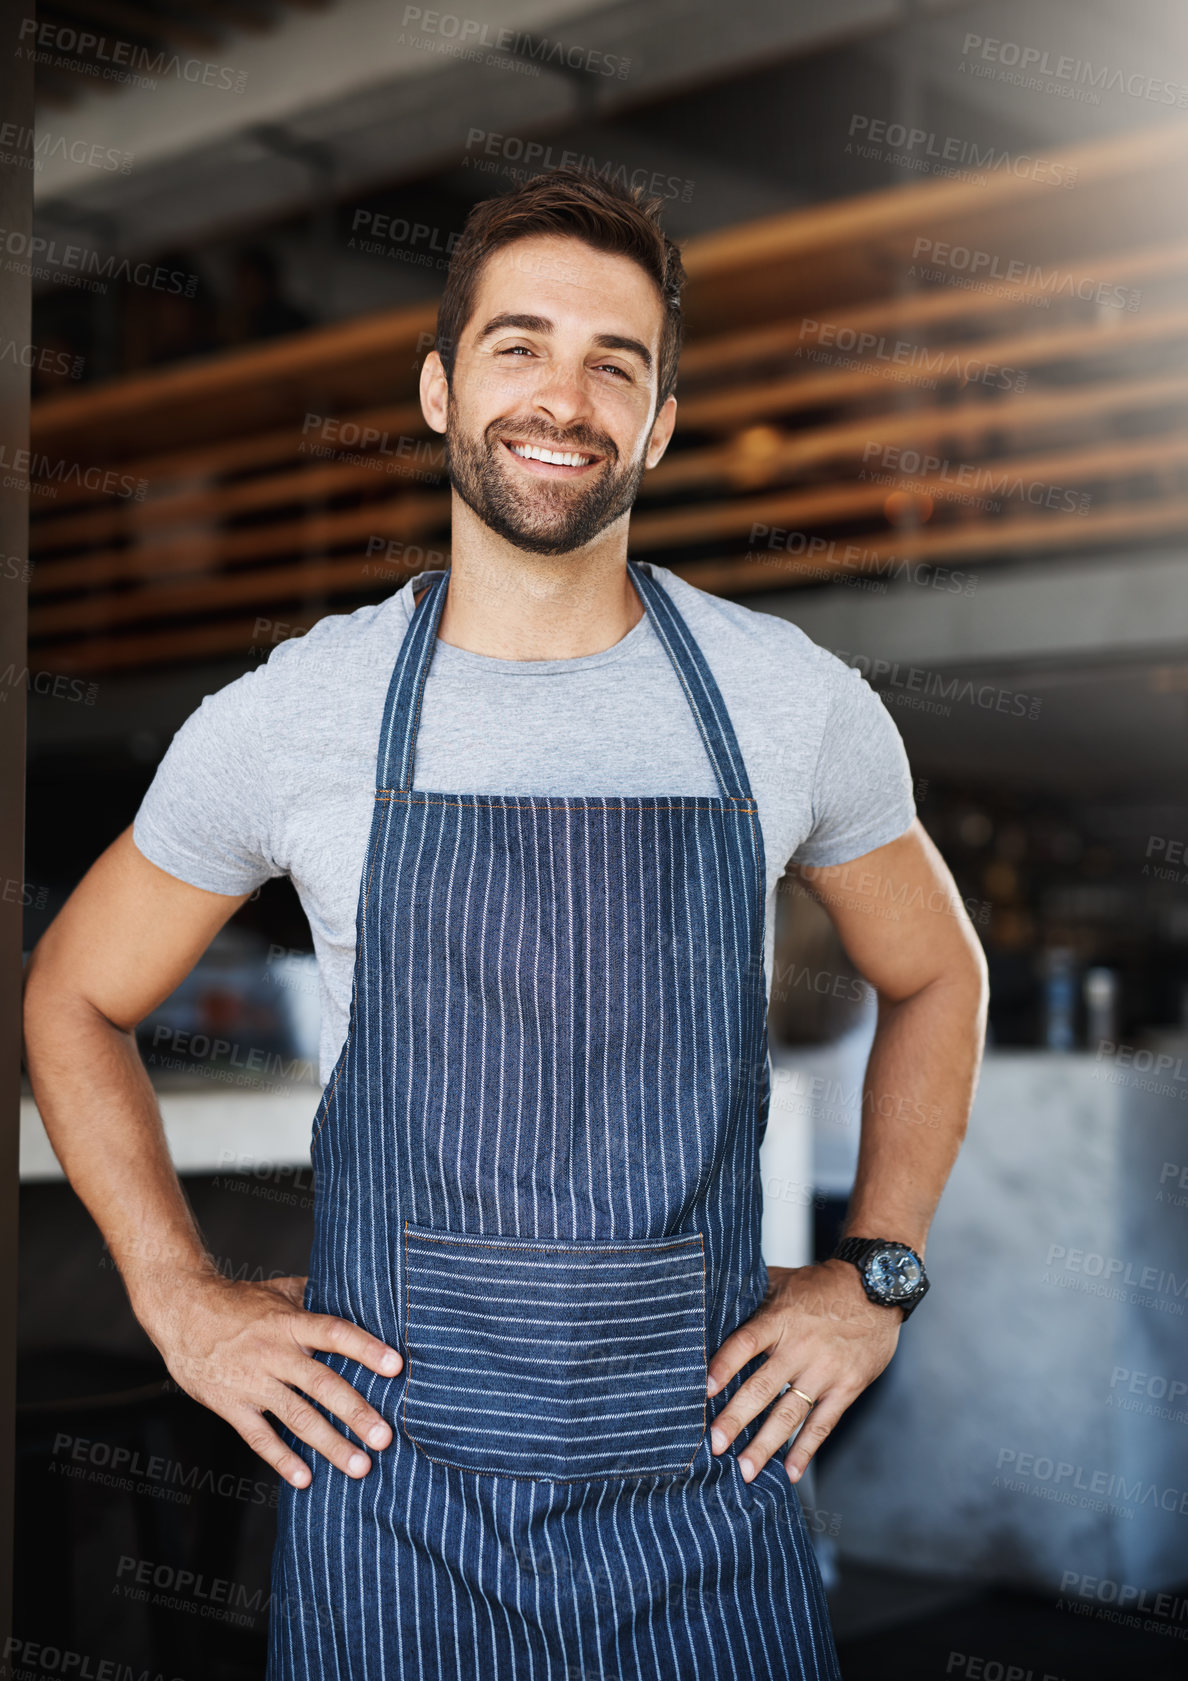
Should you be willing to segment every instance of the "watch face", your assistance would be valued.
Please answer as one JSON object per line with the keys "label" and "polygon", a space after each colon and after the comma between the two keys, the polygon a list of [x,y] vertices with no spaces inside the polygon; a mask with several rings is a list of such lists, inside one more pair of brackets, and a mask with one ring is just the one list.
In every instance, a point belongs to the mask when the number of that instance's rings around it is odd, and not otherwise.
{"label": "watch face", "polygon": [[916,1291],[923,1277],[922,1266],[912,1251],[904,1245],[893,1244],[882,1246],[871,1253],[865,1264],[865,1276],[873,1289],[892,1303],[911,1297]]}

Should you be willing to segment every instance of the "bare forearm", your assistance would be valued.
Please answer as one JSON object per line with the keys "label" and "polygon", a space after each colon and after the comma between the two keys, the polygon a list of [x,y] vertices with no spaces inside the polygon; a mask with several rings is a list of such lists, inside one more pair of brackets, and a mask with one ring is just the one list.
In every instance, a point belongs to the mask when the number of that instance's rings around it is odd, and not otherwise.
{"label": "bare forearm", "polygon": [[845,1234],[888,1238],[906,1242],[922,1254],[931,1221],[965,1133],[977,1079],[985,1028],[985,989],[976,971],[937,981],[901,1002],[882,1001],[864,1086],[858,1168],[845,1224]]}
{"label": "bare forearm", "polygon": [[161,1294],[179,1277],[207,1274],[213,1269],[168,1152],[155,1095],[132,1034],[114,1026],[83,1000],[47,985],[31,984],[26,1003],[26,1053],[34,1095],[48,1135],[68,1179],[98,1225],[122,1275],[138,1318],[150,1317]]}

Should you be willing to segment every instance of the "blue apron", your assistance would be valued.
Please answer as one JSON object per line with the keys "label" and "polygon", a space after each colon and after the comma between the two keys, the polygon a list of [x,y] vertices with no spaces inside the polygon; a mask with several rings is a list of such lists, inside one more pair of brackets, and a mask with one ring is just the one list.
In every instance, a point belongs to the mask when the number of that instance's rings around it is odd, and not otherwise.
{"label": "blue apron", "polygon": [[764,850],[758,814],[729,715],[705,659],[663,586],[635,562],[629,575],[671,660],[699,728],[720,794],[590,797],[432,793],[413,788],[416,731],[450,574],[432,581],[415,608],[392,672],[382,723],[373,822],[360,888],[349,1033],[315,1117],[315,1234],[305,1306],[363,1325],[404,1354],[403,1372],[385,1379],[341,1355],[317,1355],[359,1390],[395,1431],[364,1479],[351,1479],[283,1430],[314,1475],[305,1491],[281,1483],[271,1602],[269,1681],[611,1681],[784,1681],[840,1677],[820,1576],[797,1492],[776,1457],[747,1485],[736,1461],[757,1420],[721,1458],[712,1457],[707,1428],[761,1358],[707,1402],[706,1360],[765,1297],[758,1153],[767,1115]]}

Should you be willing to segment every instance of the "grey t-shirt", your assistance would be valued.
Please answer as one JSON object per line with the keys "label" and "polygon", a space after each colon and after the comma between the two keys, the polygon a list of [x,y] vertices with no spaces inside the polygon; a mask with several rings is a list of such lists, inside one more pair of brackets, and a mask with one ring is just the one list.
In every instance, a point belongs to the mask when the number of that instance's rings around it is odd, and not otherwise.
{"label": "grey t-shirt", "polygon": [[[418,591],[440,573],[427,571],[375,606],[321,619],[305,636],[278,644],[264,664],[207,697],[176,734],[135,817],[133,840],[146,858],[175,877],[208,891],[242,896],[273,876],[290,875],[310,922],[320,978],[320,1075],[327,1080],[345,1039],[352,986],[358,890],[372,814],[379,729],[389,678]],[[671,663],[646,614],[619,642],[602,652],[571,659],[511,662],[436,642],[416,742],[414,788],[442,792],[594,795],[719,794],[710,762]],[[699,590],[665,568],[646,562],[684,616],[721,690],[745,759],[764,835],[767,875],[766,981],[770,992],[776,885],[790,860],[818,866],[849,861],[903,834],[915,816],[909,765],[895,722],[860,673],[812,642],[793,624]]]}

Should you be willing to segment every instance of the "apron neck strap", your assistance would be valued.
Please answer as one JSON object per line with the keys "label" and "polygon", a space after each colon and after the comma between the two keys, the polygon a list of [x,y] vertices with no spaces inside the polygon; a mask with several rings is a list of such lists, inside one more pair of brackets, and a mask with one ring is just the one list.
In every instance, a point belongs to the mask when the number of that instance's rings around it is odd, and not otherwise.
{"label": "apron neck strap", "polygon": [[628,572],[652,620],[652,625],[673,666],[687,698],[723,797],[751,801],[752,793],[744,761],[724,699],[698,643],[665,588],[640,565],[628,559]]}
{"label": "apron neck strap", "polygon": [[[627,560],[628,571],[662,646],[668,655],[688,701],[723,797],[752,800],[751,788],[741,752],[722,694],[694,637],[663,586],[634,561]],[[377,787],[404,792],[412,790],[416,740],[427,679],[450,577],[448,570],[431,582],[415,607],[391,674],[380,735],[377,768]]]}

